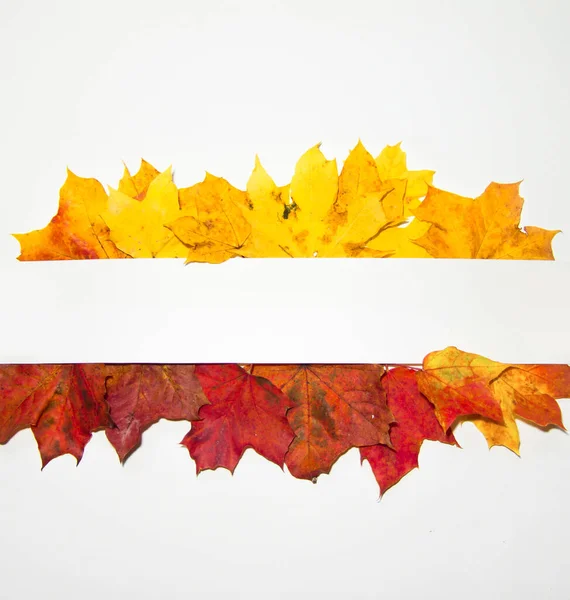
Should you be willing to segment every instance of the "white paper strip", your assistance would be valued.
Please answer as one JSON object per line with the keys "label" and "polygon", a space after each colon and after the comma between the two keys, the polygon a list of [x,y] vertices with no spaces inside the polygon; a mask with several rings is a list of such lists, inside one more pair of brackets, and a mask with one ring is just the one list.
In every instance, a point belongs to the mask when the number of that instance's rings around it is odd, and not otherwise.
{"label": "white paper strip", "polygon": [[184,265],[178,260],[117,260],[14,263],[3,276],[0,362],[258,362],[419,363],[427,352],[451,345],[507,362],[570,362],[569,263],[533,261],[415,260],[235,259],[222,265]]}

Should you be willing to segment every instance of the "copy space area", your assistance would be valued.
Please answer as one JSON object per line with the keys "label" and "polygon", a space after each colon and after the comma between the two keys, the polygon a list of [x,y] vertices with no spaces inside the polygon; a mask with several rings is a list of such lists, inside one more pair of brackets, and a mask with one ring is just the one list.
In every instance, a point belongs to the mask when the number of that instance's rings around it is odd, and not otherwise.
{"label": "copy space area", "polygon": [[4,280],[8,284],[0,317],[3,342],[0,348],[0,362],[109,362],[203,363],[208,362],[266,363],[420,363],[427,353],[451,345],[501,361],[513,363],[546,363],[569,362],[570,321],[567,308],[570,291],[569,262],[373,259],[234,259],[222,265],[185,264],[180,260],[136,260],[60,261],[9,264]]}

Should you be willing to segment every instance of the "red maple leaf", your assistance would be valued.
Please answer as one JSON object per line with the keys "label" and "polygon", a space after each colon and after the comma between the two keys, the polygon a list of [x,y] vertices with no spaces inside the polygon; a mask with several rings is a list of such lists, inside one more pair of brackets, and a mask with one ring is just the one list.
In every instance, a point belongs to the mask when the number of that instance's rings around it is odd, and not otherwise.
{"label": "red maple leaf", "polygon": [[200,420],[192,421],[192,429],[184,438],[182,442],[196,463],[198,473],[203,470],[224,467],[233,472],[245,450],[250,447],[269,460],[283,467],[285,454],[294,436],[287,420],[286,413],[292,403],[282,392],[267,380],[250,374],[238,365],[230,364],[220,365],[197,365],[196,373],[210,404],[203,406],[199,412]]}
{"label": "red maple leaf", "polygon": [[93,431],[113,426],[105,399],[105,386],[106,370],[103,364],[76,364],[72,365],[2,365],[0,369],[0,443],[5,443],[18,431],[31,427],[38,444],[44,468],[54,457],[68,453],[74,456],[78,463],[82,458],[85,446],[90,439]]}
{"label": "red maple leaf", "polygon": [[457,443],[451,432],[445,433],[437,420],[433,405],[419,392],[415,371],[409,368],[399,367],[387,372],[383,377],[382,382],[387,395],[388,406],[392,412],[396,421],[389,430],[393,448],[381,444],[362,448],[360,450],[362,460],[368,460],[379,485],[382,494],[405,475],[418,466],[418,456],[423,440],[432,440],[454,445]]}
{"label": "red maple leaf", "polygon": [[195,373],[195,365],[170,365],[134,364],[113,367],[109,368],[108,392],[107,399],[116,428],[107,430],[107,436],[122,462],[141,444],[142,433],[161,418],[172,420],[197,420],[200,407],[207,402]]}

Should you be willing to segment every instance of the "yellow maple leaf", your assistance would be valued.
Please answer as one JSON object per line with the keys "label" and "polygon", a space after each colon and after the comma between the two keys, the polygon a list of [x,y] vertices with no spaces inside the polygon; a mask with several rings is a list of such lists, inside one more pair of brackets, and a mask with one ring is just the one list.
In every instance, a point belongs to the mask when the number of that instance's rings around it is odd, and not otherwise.
{"label": "yellow maple leaf", "polygon": [[515,395],[511,387],[503,380],[499,377],[489,385],[493,397],[499,402],[503,416],[503,423],[497,423],[487,419],[477,418],[470,418],[469,421],[473,422],[486,439],[489,447],[498,446],[503,446],[511,450],[518,455],[520,444],[520,437],[514,414],[516,404]]}
{"label": "yellow maple leaf", "polygon": [[290,185],[277,186],[262,165],[258,157],[256,156],[254,169],[247,183],[246,191],[247,195],[247,202],[243,211],[244,216],[251,226],[251,234],[243,249],[243,256],[252,257],[292,257],[294,249],[289,247],[293,236],[288,220],[290,214],[293,209],[289,191]]}
{"label": "yellow maple leaf", "polygon": [[[391,186],[384,185],[380,178],[374,159],[360,141],[349,155],[343,166],[338,183],[338,195],[324,222],[326,229],[320,240],[318,255],[324,257],[358,256],[369,241],[377,237],[382,230],[388,227],[389,223],[384,210],[383,201],[395,191]],[[381,252],[375,255],[382,256]]]}
{"label": "yellow maple leaf", "polygon": [[528,227],[523,231],[519,227],[523,201],[519,194],[519,184],[505,184],[491,183],[482,195],[474,199],[464,197],[431,187],[425,199],[414,212],[417,218],[431,224],[428,231],[415,242],[432,256],[438,258],[482,258],[505,259],[553,259],[551,241],[558,231],[550,231],[534,227]]}
{"label": "yellow maple leaf", "polygon": [[124,173],[119,183],[118,191],[137,200],[144,200],[151,182],[161,173],[146,161],[142,158],[140,168],[135,175],[131,175],[128,167],[124,164]]}
{"label": "yellow maple leaf", "polygon": [[120,191],[111,189],[109,199],[109,207],[103,216],[111,231],[111,238],[118,248],[135,258],[173,258],[184,257],[188,251],[184,244],[164,225],[174,220],[180,215],[178,200],[178,191],[172,180],[171,167],[152,180],[145,197],[141,200],[137,200]]}
{"label": "yellow maple leaf", "polygon": [[388,145],[381,152],[376,159],[377,168],[381,179],[385,181],[398,180],[405,183],[405,189],[402,199],[402,216],[406,217],[410,215],[412,210],[419,205],[419,199],[427,195],[428,187],[433,181],[434,171],[430,170],[408,170],[406,154],[401,148],[399,143],[393,146]]}
{"label": "yellow maple leaf", "polygon": [[293,256],[306,257],[318,256],[322,238],[327,232],[326,216],[336,200],[338,191],[338,172],[335,160],[328,161],[321,151],[320,144],[311,148],[301,157],[297,163],[290,187],[291,207],[288,219],[292,232],[292,240],[290,246],[293,250]]}
{"label": "yellow maple leaf", "polygon": [[327,160],[321,151],[320,144],[311,148],[303,154],[297,163],[293,177],[289,186],[278,187],[264,169],[258,159],[247,186],[247,192],[250,204],[243,214],[252,226],[251,238],[245,248],[244,256],[257,257],[310,257],[319,256],[323,244],[322,239],[328,232],[327,215],[337,198],[338,188],[338,174],[336,162]]}
{"label": "yellow maple leaf", "polygon": [[251,233],[251,226],[244,217],[242,211],[248,204],[247,194],[233,186],[224,179],[207,173],[203,182],[180,190],[181,215],[166,226],[185,244],[187,262],[201,262],[220,263],[235,256],[239,256]]}
{"label": "yellow maple leaf", "polygon": [[428,170],[408,171],[406,155],[399,144],[385,147],[375,160],[378,174],[383,183],[383,188],[392,191],[384,197],[382,202],[386,218],[395,224],[379,230],[378,234],[366,242],[366,249],[358,256],[382,256],[396,258],[426,258],[430,257],[427,251],[413,242],[424,235],[429,228],[429,224],[421,222],[414,218],[408,220],[413,211],[420,203],[420,198],[425,196],[433,179],[434,171]]}
{"label": "yellow maple leaf", "polygon": [[366,248],[392,258],[431,258],[431,255],[423,248],[414,242],[419,239],[428,231],[430,224],[426,223],[414,218],[409,222],[396,227],[390,227],[381,231],[377,237],[368,241],[366,245]]}
{"label": "yellow maple leaf", "polygon": [[24,261],[114,258],[126,257],[109,238],[109,230],[100,215],[107,210],[108,197],[103,187],[96,179],[79,177],[68,170],[66,180],[60,191],[58,212],[45,228],[23,234],[13,234],[21,246],[21,253],[18,259]]}

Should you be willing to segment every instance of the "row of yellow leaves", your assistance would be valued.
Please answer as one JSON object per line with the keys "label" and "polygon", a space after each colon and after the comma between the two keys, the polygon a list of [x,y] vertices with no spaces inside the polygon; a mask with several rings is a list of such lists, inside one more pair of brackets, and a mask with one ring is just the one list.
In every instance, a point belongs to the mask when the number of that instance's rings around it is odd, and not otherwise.
{"label": "row of yellow leaves", "polygon": [[71,173],[61,190],[58,213],[44,229],[15,236],[21,243],[20,260],[76,259],[81,258],[187,258],[188,262],[219,263],[233,257],[355,257],[553,259],[551,243],[556,232],[533,227],[519,228],[523,203],[518,184],[490,184],[481,196],[470,199],[432,187],[433,170],[407,170],[405,154],[398,145],[386,147],[375,160],[360,141],[347,157],[339,176],[336,161],[327,160],[318,146],[312,147],[298,161],[290,185],[277,186],[257,159],[245,191],[237,189],[224,179],[207,173],[203,182],[179,190],[173,182],[171,168],[161,173],[144,160],[138,173],[132,177],[127,168],[117,188],[106,192],[98,180],[80,178]]}

